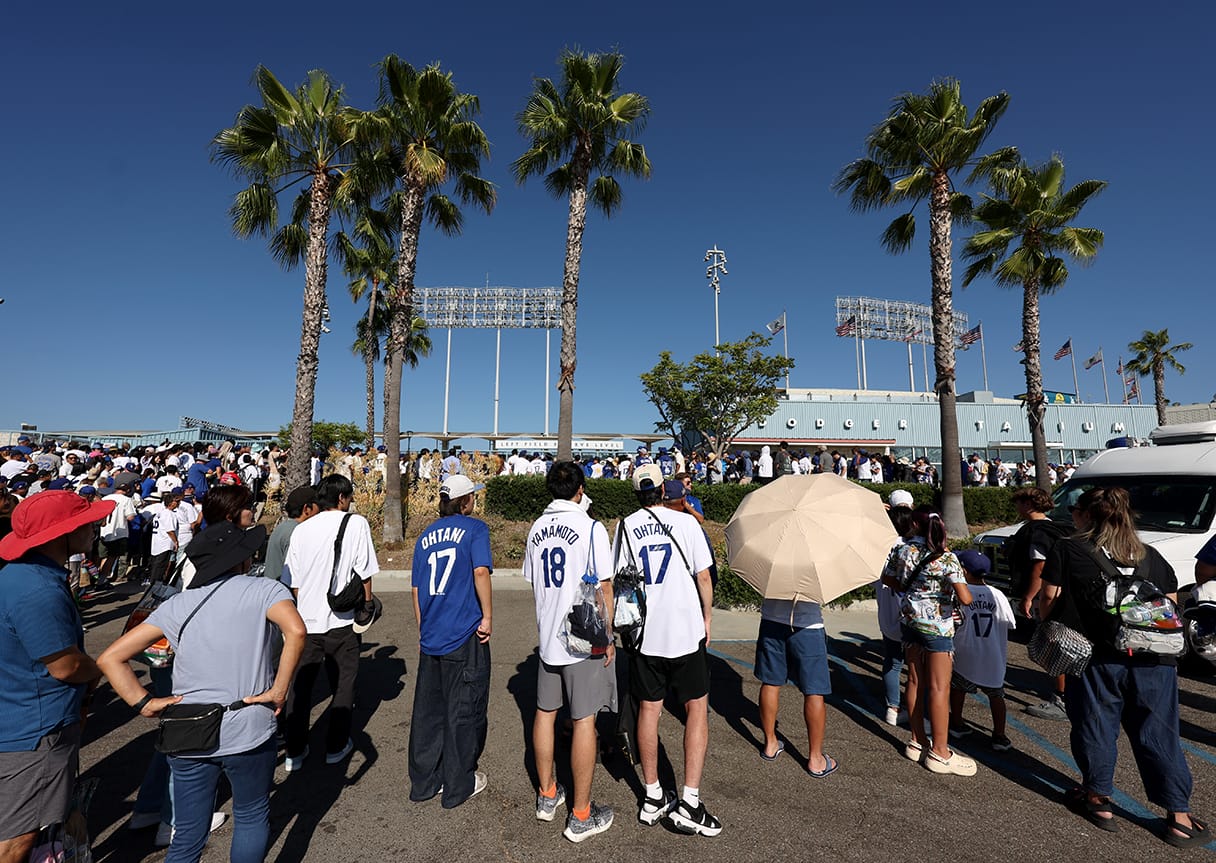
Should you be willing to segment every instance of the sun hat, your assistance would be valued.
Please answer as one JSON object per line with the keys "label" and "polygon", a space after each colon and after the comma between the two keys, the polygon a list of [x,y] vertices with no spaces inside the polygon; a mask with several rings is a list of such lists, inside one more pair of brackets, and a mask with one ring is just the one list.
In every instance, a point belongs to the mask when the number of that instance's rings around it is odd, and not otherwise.
{"label": "sun hat", "polygon": [[89,502],[77,494],[68,491],[56,490],[41,492],[22,501],[13,511],[11,517],[12,532],[0,539],[0,558],[12,561],[19,558],[28,551],[72,532],[83,525],[102,521],[115,509],[115,501]]}
{"label": "sun hat", "polygon": [[897,489],[892,491],[889,497],[889,503],[891,507],[903,507],[912,508],[914,505],[914,499],[911,493],[905,489]]}
{"label": "sun hat", "polygon": [[196,573],[189,586],[193,588],[204,586],[229,573],[237,566],[254,555],[266,541],[267,533],[265,525],[258,525],[248,530],[242,530],[231,522],[225,520],[209,526],[193,538],[186,550],[186,556],[195,565]]}
{"label": "sun hat", "polygon": [[474,484],[468,477],[461,474],[455,474],[444,481],[440,488],[440,494],[446,496],[450,501],[486,488],[483,484]]}
{"label": "sun hat", "polygon": [[364,633],[379,619],[383,611],[383,604],[379,597],[373,595],[370,601],[364,601],[355,612],[352,627],[354,633]]}
{"label": "sun hat", "polygon": [[649,464],[638,468],[633,472],[632,482],[635,491],[651,490],[661,488],[664,480],[661,468],[657,465]]}

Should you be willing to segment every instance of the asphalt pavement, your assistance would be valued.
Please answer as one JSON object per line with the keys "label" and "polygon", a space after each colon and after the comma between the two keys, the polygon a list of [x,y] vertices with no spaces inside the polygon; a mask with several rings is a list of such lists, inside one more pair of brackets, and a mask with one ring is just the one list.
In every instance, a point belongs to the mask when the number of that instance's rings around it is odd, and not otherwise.
{"label": "asphalt pavement", "polygon": [[[991,720],[983,697],[968,700],[967,717],[978,729],[956,748],[981,762],[976,777],[938,776],[901,757],[908,730],[885,726],[880,682],[881,650],[872,604],[826,613],[833,684],[825,749],[841,766],[830,776],[816,780],[804,770],[807,746],[799,693],[791,685],[783,689],[779,721],[787,752],[771,764],[759,759],[758,685],[752,674],[757,614],[715,611],[711,650],[710,750],[700,794],[725,827],[718,838],[691,837],[636,822],[640,772],[612,755],[596,771],[593,798],[616,809],[611,830],[576,846],[561,837],[564,815],[550,824],[536,821],[529,737],[536,688],[535,620],[529,588],[516,573],[496,574],[489,738],[480,766],[490,778],[486,791],[454,810],[408,801],[407,749],[418,641],[405,577],[384,573],[373,581],[385,604],[385,616],[364,637],[354,724],[355,753],[341,765],[326,766],[323,756],[325,686],[319,683],[318,722],[305,770],[288,775],[278,766],[271,801],[271,861],[576,861],[839,860],[844,861],[1145,860],[1162,855],[1208,860],[1216,845],[1181,853],[1160,841],[1161,813],[1148,804],[1125,739],[1121,741],[1115,801],[1120,833],[1106,834],[1063,808],[1058,798],[1078,777],[1069,749],[1067,723],[1032,719],[1022,709],[1038,702],[1047,677],[1027,660],[1024,646],[1011,643],[1008,682],[1011,752],[995,753],[987,743]],[[88,817],[98,863],[161,860],[165,851],[153,848],[154,828],[131,832],[124,827],[152,749],[152,721],[133,716],[104,683],[96,697],[82,752],[81,774],[101,780]],[[1195,778],[1194,812],[1216,817],[1216,689],[1209,675],[1182,678],[1182,734],[1187,757]],[[93,604],[85,613],[87,650],[94,656],[117,636],[138,592],[132,585]],[[660,725],[665,783],[680,775],[682,731],[678,717],[665,713]],[[231,823],[214,833],[203,860],[227,860]],[[567,754],[559,742],[558,778],[570,786]],[[225,790],[219,808],[232,812]]]}

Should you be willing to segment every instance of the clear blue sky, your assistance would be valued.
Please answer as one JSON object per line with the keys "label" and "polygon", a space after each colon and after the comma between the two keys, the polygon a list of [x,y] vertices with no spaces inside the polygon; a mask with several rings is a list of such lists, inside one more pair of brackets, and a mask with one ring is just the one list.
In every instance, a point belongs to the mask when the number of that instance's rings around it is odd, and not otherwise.
{"label": "clear blue sky", "polygon": [[[575,432],[648,431],[655,418],[637,380],[666,348],[682,361],[713,343],[713,304],[702,257],[716,243],[730,256],[721,296],[722,339],[738,339],[787,310],[794,387],[853,387],[853,342],[833,335],[833,298],[838,294],[929,301],[927,236],[902,257],[884,254],[877,237],[894,213],[855,215],[829,185],[900,91],[923,90],[934,77],[957,76],[969,105],[1004,88],[1013,100],[989,144],[1018,146],[1033,162],[1061,153],[1071,182],[1094,177],[1111,183],[1080,221],[1106,231],[1106,245],[1091,268],[1076,267],[1065,290],[1042,303],[1047,388],[1072,390],[1071,368],[1049,354],[1071,336],[1080,362],[1102,347],[1115,394],[1114,360],[1146,328],[1168,328],[1174,341],[1193,341],[1185,376],[1166,378],[1171,400],[1204,401],[1213,396],[1209,260],[1216,180],[1203,166],[1216,128],[1209,109],[1215,12],[1204,3],[1132,5],[1030,2],[1014,10],[957,1],[938,4],[931,15],[903,4],[824,8],[817,4],[651,4],[643,14],[610,15],[582,4],[524,12],[512,4],[466,3],[459,11],[426,5],[301,3],[289,5],[70,4],[65,8],[19,4],[8,10],[0,50],[5,81],[4,206],[0,212],[0,329],[10,370],[0,425],[167,428],[184,412],[247,428],[274,428],[290,419],[304,273],[280,271],[261,241],[234,238],[226,211],[238,183],[208,160],[208,142],[255,95],[249,76],[260,62],[293,86],[312,68],[326,69],[358,107],[373,107],[376,60],[393,51],[419,66],[439,60],[464,91],[478,94],[493,152],[484,173],[500,187],[494,215],[469,212],[460,238],[423,231],[417,284],[551,286],[561,282],[566,210],[535,182],[519,189],[508,171],[523,145],[513,123],[535,76],[552,76],[562,46],[625,52],[621,85],[651,98],[653,117],[641,138],[655,167],[652,180],[626,182],[624,207],[614,218],[589,217],[582,266]],[[331,269],[332,334],[323,337],[316,417],[363,422],[363,371],[349,347],[357,315],[340,274]],[[1019,295],[980,282],[964,291],[956,282],[956,306],[985,327],[991,388],[1006,397],[1021,391]],[[544,335],[504,330],[500,428],[536,432],[543,426]],[[494,332],[454,332],[450,428],[491,428]],[[439,428],[442,422],[445,334],[435,331],[436,353],[406,377],[402,428]],[[906,354],[901,344],[869,344],[870,387],[907,388]],[[959,391],[982,384],[978,349],[959,358]],[[1082,397],[1098,401],[1102,388],[1098,370],[1080,372]],[[550,429],[556,432],[557,392],[552,393]]]}

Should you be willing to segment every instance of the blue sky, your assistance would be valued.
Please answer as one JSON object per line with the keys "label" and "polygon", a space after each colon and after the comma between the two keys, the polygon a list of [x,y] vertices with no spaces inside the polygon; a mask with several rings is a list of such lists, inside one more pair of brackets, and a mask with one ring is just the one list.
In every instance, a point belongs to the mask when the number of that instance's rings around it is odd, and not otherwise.
{"label": "blue sky", "polygon": [[[1048,355],[1071,336],[1080,362],[1102,347],[1115,394],[1114,360],[1146,328],[1168,328],[1174,341],[1193,341],[1185,375],[1166,378],[1171,400],[1200,402],[1213,396],[1213,343],[1203,337],[1212,281],[1199,250],[1211,246],[1216,178],[1193,164],[1213,139],[1210,94],[1214,13],[1206,4],[1025,3],[1015,13],[982,4],[940,3],[932,15],[902,3],[825,9],[818,4],[653,4],[644,21],[575,4],[558,13],[521,14],[513,4],[465,3],[458,17],[433,5],[293,3],[291,9],[250,3],[235,13],[213,6],[139,3],[10,8],[0,44],[7,120],[0,146],[7,172],[0,222],[0,331],[14,376],[0,407],[0,429],[28,421],[49,427],[168,428],[185,413],[248,428],[274,428],[290,419],[304,273],[280,271],[261,241],[234,238],[226,212],[238,183],[208,159],[208,142],[255,94],[249,77],[260,62],[293,86],[312,68],[326,68],[354,106],[373,107],[376,61],[391,51],[418,65],[440,60],[462,90],[478,94],[493,154],[483,173],[498,184],[499,204],[491,216],[469,211],[462,237],[423,231],[418,285],[560,285],[567,209],[536,182],[519,189],[508,171],[524,145],[513,122],[536,76],[552,76],[563,46],[625,52],[622,86],[650,97],[653,117],[641,137],[655,168],[650,182],[628,181],[619,215],[588,218],[582,268],[575,426],[578,433],[648,431],[656,418],[637,381],[665,348],[684,361],[713,342],[713,298],[705,277],[704,251],[717,243],[730,257],[720,299],[722,340],[741,338],[787,310],[794,387],[853,387],[853,342],[833,336],[835,295],[863,295],[929,302],[927,235],[902,256],[887,256],[877,239],[894,212],[855,215],[829,185],[897,95],[954,75],[969,106],[1003,88],[1013,99],[989,144],[1018,146],[1032,162],[1061,153],[1071,182],[1094,177],[1111,183],[1080,221],[1106,231],[1106,248],[1042,306],[1047,388],[1072,390],[1071,366]],[[316,417],[363,422],[363,365],[349,350],[357,315],[340,274],[331,269],[332,334],[323,337]],[[985,326],[990,385],[1001,396],[1021,392],[1019,295],[981,282],[964,290],[956,283],[956,307]],[[500,429],[537,433],[544,425],[544,335],[535,331],[504,331]],[[450,429],[490,429],[493,416],[494,331],[465,331],[453,333]],[[406,376],[402,428],[437,429],[442,425],[446,332],[434,331],[436,354]],[[902,344],[869,343],[868,376],[871,388],[907,388],[906,353]],[[981,387],[979,350],[959,356],[959,391]],[[1102,398],[1098,369],[1080,373],[1083,398]],[[556,432],[557,396],[552,392],[550,430]]]}

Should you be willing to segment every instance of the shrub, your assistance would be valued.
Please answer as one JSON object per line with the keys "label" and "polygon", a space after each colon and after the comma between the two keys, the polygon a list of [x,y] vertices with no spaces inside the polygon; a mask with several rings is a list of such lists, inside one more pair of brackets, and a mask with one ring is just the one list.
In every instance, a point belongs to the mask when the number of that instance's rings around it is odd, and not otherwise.
{"label": "shrub", "polygon": [[515,476],[503,476],[499,475],[486,480],[486,511],[500,515],[507,520],[531,522],[539,516],[552,499],[545,486],[545,477],[537,475]]}
{"label": "shrub", "polygon": [[1016,508],[1012,502],[1012,495],[1016,489],[1012,487],[964,487],[964,505],[967,522],[971,524],[1011,524],[1019,520]]}

